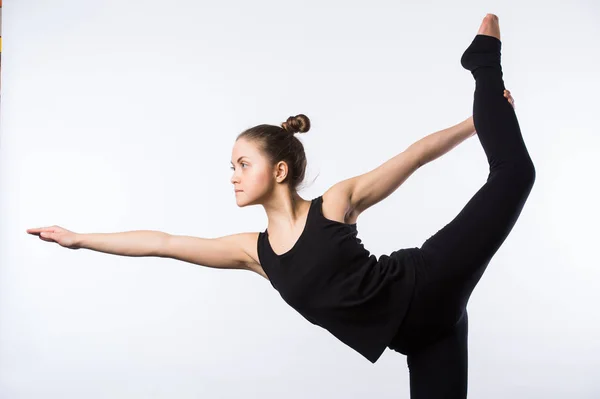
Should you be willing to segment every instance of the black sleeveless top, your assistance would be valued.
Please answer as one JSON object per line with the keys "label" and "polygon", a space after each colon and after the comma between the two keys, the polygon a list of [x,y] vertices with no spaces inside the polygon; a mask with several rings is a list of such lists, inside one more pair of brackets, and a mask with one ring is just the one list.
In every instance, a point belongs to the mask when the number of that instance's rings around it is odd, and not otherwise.
{"label": "black sleeveless top", "polygon": [[416,264],[422,259],[418,248],[401,249],[377,258],[366,250],[358,237],[356,223],[348,224],[326,219],[322,212],[322,195],[312,200],[303,232],[293,247],[286,253],[278,255],[274,252],[268,240],[268,229],[259,233],[257,248],[260,263],[271,283],[285,301],[311,323],[326,329],[338,339],[358,352],[373,363],[377,361],[397,331],[405,316],[413,294]]}

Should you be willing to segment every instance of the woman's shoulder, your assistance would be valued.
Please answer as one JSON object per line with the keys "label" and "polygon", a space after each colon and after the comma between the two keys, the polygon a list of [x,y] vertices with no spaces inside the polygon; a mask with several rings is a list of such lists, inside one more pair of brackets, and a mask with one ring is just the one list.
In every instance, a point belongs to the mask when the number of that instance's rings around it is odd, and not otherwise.
{"label": "woman's shoulder", "polygon": [[320,212],[326,219],[340,223],[353,225],[357,223],[358,214],[356,214],[352,207],[350,199],[350,192],[342,182],[333,186],[320,196],[322,201]]}

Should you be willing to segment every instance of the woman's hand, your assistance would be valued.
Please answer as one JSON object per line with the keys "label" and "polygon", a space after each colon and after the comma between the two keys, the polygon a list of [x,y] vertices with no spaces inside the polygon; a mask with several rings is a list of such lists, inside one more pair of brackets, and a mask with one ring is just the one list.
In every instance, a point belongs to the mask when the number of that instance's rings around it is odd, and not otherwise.
{"label": "woman's hand", "polygon": [[513,109],[515,109],[514,100],[512,96],[511,95],[510,91],[505,89],[504,92],[504,97],[506,97],[511,105],[513,106]]}
{"label": "woman's hand", "polygon": [[49,242],[55,242],[64,247],[71,249],[79,249],[77,242],[77,238],[78,234],[58,226],[53,226],[49,227],[45,227],[28,229],[27,233],[34,235],[38,235],[42,240]]}

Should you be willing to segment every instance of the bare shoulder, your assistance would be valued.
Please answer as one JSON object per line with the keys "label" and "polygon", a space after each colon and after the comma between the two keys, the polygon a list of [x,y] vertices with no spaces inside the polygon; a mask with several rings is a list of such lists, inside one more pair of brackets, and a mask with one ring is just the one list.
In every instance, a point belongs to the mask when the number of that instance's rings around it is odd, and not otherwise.
{"label": "bare shoulder", "polygon": [[247,269],[256,273],[269,280],[260,263],[258,255],[257,244],[259,233],[257,232],[249,232],[247,233],[241,233],[237,235],[239,237],[240,243],[246,255],[246,263]]}
{"label": "bare shoulder", "polygon": [[327,190],[323,195],[322,213],[328,219],[342,223],[351,224],[356,223],[359,214],[352,205],[352,201],[351,197],[353,190],[355,179],[351,178],[338,182]]}
{"label": "bare shoulder", "polygon": [[[352,207],[350,196],[352,192],[354,180],[348,179],[335,184],[326,191],[323,195],[322,213],[325,218],[342,223],[352,224],[356,222],[358,215]],[[260,233],[256,232],[248,232],[235,235],[239,241],[246,255],[246,268],[256,273],[269,280],[267,275],[262,267],[258,255],[257,242]]]}

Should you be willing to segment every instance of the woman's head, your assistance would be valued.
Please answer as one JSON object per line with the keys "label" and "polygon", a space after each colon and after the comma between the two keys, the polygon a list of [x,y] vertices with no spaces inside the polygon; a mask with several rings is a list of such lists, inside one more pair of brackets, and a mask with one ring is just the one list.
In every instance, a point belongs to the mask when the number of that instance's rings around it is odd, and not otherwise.
{"label": "woman's head", "polygon": [[285,189],[294,194],[304,179],[307,162],[303,144],[294,134],[307,132],[310,128],[310,119],[306,116],[301,114],[296,116],[291,116],[279,126],[263,124],[248,129],[239,134],[234,145],[232,153],[232,168],[234,172],[231,181],[234,185],[234,189],[243,191],[235,194],[237,203],[247,205],[254,203],[260,203],[262,198],[275,190]]}

